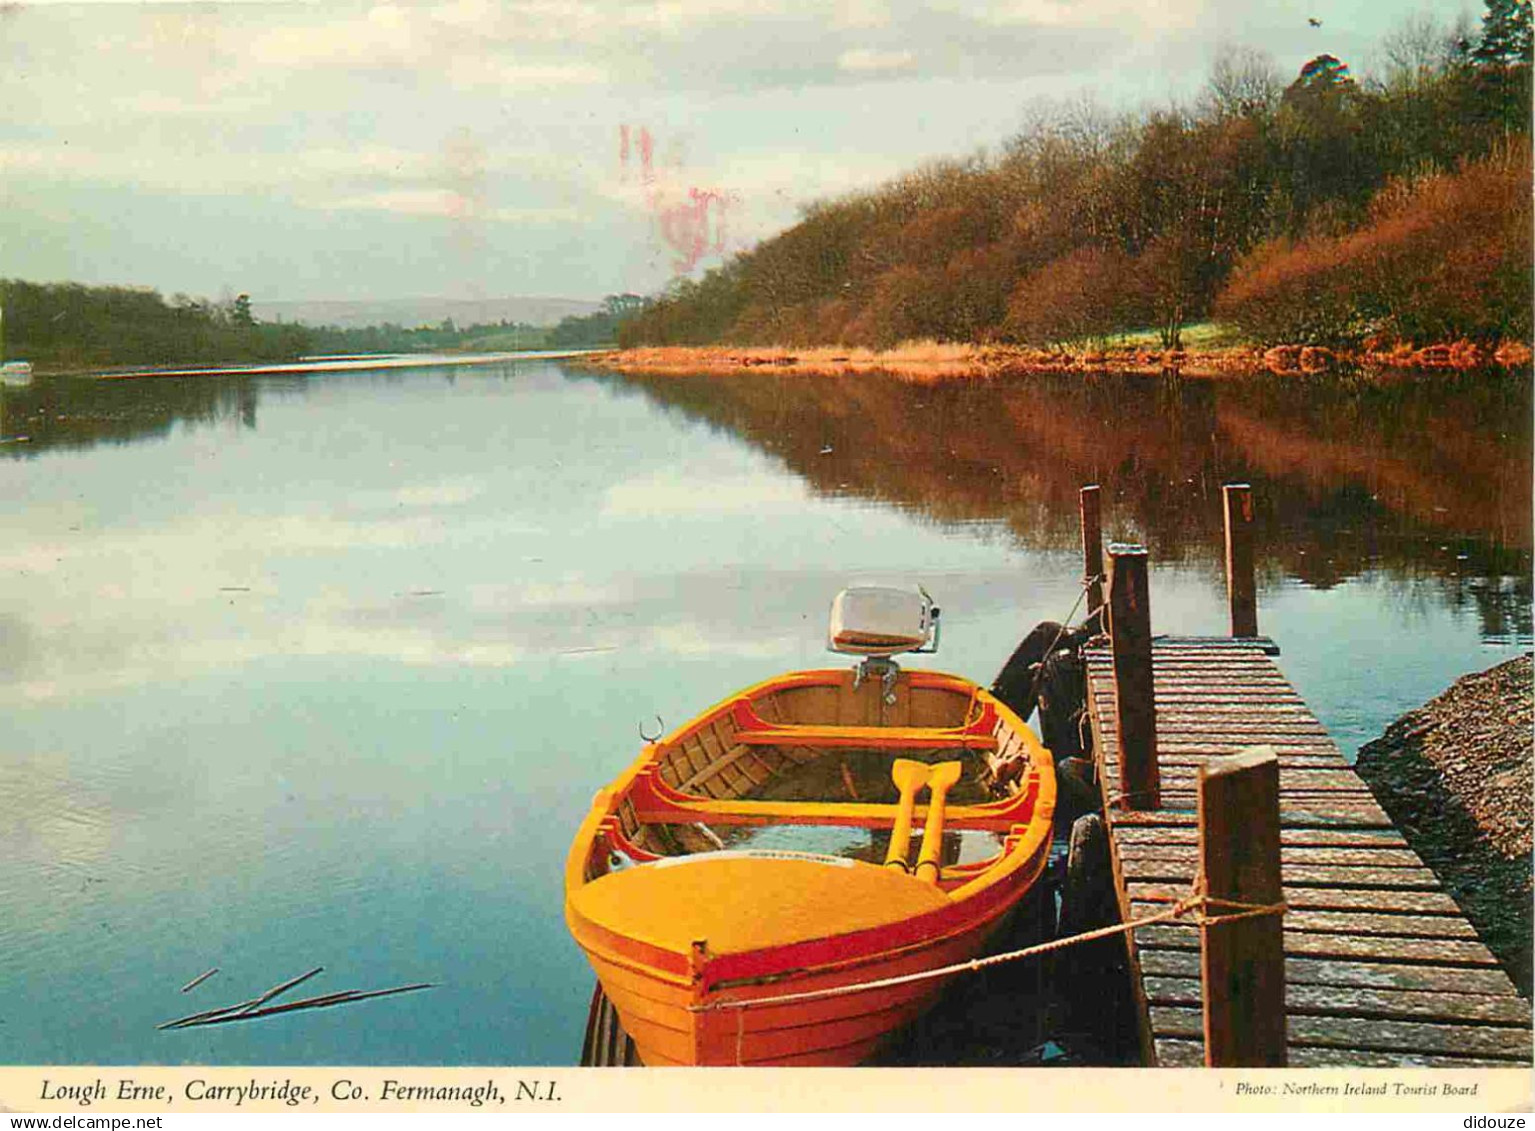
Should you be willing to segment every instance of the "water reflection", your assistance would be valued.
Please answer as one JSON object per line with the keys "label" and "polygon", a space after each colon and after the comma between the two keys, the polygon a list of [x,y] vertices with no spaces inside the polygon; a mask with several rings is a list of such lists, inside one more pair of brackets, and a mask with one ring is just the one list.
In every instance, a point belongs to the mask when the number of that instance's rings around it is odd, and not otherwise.
{"label": "water reflection", "polygon": [[1408,585],[1436,584],[1449,604],[1475,606],[1489,640],[1530,634],[1531,384],[1529,373],[1488,372],[1447,375],[1233,381],[1066,375],[928,385],[871,376],[814,378],[763,373],[735,378],[589,375],[588,379],[636,391],[682,415],[729,431],[778,456],[820,494],[860,496],[897,504],[945,525],[1000,520],[1024,546],[1065,550],[1077,544],[1077,489],[1086,482],[1103,483],[1108,536],[1147,542],[1158,561],[1183,561],[1214,574],[1220,570],[1220,486],[1235,480],[1254,484],[1260,569],[1270,587],[1288,578],[1322,590],[1379,569]]}
{"label": "water reflection", "polygon": [[[635,390],[674,416],[742,438],[782,462],[814,493],[886,502],[943,526],[1002,523],[1024,547],[1067,551],[1077,543],[1077,488],[1088,481],[1104,484],[1108,536],[1147,542],[1157,559],[1219,573],[1219,485],[1241,479],[1255,485],[1260,571],[1269,587],[1290,578],[1322,590],[1382,569],[1404,586],[1431,586],[1451,608],[1475,608],[1489,642],[1525,640],[1531,626],[1531,374],[1496,370],[1479,373],[1210,381],[1080,374],[929,384],[876,376],[809,378],[768,372],[735,378],[578,375],[623,396]],[[0,455],[22,460],[53,451],[165,438],[179,425],[256,428],[261,397],[304,397],[313,387],[305,376],[226,376],[191,379],[47,380],[0,390]],[[748,477],[701,495],[676,469],[659,469],[648,478],[614,484],[600,502],[605,514],[643,515],[672,507],[794,509],[804,498],[784,481]],[[368,373],[369,383],[388,385],[418,379],[402,371]],[[476,371],[505,378],[518,372],[510,363]],[[459,375],[444,368],[439,377],[451,386]]]}
{"label": "water reflection", "polygon": [[[234,420],[247,428],[256,428],[258,395],[255,377],[221,377],[195,380],[153,379],[134,380],[38,379],[26,387],[0,388],[0,454],[23,459],[54,449],[85,449],[101,444],[124,444],[167,436],[179,424],[205,425]],[[270,390],[273,378],[261,382]],[[293,384],[302,387],[303,379],[293,379]]]}

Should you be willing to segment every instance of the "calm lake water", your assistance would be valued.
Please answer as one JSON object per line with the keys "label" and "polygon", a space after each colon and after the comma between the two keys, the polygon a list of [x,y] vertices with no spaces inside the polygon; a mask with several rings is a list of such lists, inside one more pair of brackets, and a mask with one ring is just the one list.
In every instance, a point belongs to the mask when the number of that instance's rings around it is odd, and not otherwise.
{"label": "calm lake water", "polygon": [[[1282,645],[1281,664],[1349,754],[1406,709],[1530,645],[1530,383],[1527,375],[1236,383],[1068,377],[928,387],[882,379],[619,379],[528,359],[476,368],[124,381],[45,380],[0,392],[0,860],[0,1060],[7,1063],[570,1064],[577,1058],[592,977],[561,922],[560,874],[570,837],[593,792],[637,753],[639,726],[674,725],[734,688],[786,668],[841,663],[821,650],[830,598],[855,576],[919,579],[945,608],[943,652],[916,662],[989,680],[1030,625],[1067,615],[1077,594],[1076,488],[1103,483],[1107,535],[1151,546],[1154,627],[1171,633],[1224,631],[1218,488],[1232,479],[1253,483],[1260,529],[1260,627]],[[303,993],[435,982],[426,992],[231,1025],[161,1033],[158,1022],[240,1000],[321,964]],[[214,965],[221,972],[186,995],[179,987]]]}

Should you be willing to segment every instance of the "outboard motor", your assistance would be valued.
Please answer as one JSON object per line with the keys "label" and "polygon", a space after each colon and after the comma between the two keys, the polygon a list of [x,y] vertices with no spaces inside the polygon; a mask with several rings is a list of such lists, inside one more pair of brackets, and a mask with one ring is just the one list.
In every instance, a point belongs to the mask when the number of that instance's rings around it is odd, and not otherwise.
{"label": "outboard motor", "polygon": [[921,586],[857,585],[838,592],[832,604],[827,646],[829,651],[866,657],[857,667],[854,688],[871,677],[882,680],[886,703],[895,703],[894,690],[899,668],[892,657],[904,653],[934,653],[938,648],[940,610]]}

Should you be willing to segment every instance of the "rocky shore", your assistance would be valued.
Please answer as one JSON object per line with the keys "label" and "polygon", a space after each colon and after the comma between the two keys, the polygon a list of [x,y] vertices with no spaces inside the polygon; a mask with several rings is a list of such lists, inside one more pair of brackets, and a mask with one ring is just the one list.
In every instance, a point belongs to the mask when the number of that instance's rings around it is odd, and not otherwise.
{"label": "rocky shore", "polygon": [[1361,748],[1356,767],[1413,847],[1441,879],[1525,997],[1531,996],[1532,930],[1532,660],[1528,654],[1479,674],[1463,677],[1441,695],[1393,723],[1382,737]]}

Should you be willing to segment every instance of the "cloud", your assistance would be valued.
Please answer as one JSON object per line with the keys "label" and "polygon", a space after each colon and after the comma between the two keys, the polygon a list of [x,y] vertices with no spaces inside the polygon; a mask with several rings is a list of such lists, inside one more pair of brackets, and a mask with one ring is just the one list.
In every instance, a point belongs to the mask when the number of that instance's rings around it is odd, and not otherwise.
{"label": "cloud", "polygon": [[669,469],[613,485],[605,494],[600,510],[601,517],[629,516],[754,514],[769,510],[791,510],[803,507],[807,494],[803,483],[778,477],[740,475],[736,477],[718,475],[710,477],[707,490],[700,490],[697,479],[680,470]]}
{"label": "cloud", "polygon": [[885,51],[869,48],[854,48],[843,52],[838,58],[837,65],[843,71],[858,73],[868,73],[906,70],[912,67],[916,58],[915,54],[910,50]]}
{"label": "cloud", "polygon": [[547,88],[600,86],[610,81],[612,76],[607,68],[588,61],[574,60],[540,62],[480,56],[471,56],[456,62],[447,69],[446,78],[451,85],[461,88],[494,88],[499,91],[541,91]]}
{"label": "cloud", "polygon": [[261,67],[289,70],[331,65],[371,69],[408,64],[421,56],[424,47],[411,18],[403,8],[389,4],[379,4],[357,18],[275,26],[255,33],[241,46],[240,53],[247,60]]}
{"label": "cloud", "polygon": [[489,221],[513,225],[561,224],[580,223],[585,213],[572,206],[486,208],[478,197],[449,189],[420,188],[391,190],[327,200],[314,199],[306,203],[311,207],[335,211],[381,212],[413,217],[434,217],[456,220]]}
{"label": "cloud", "polygon": [[835,29],[840,30],[882,28],[887,27],[892,23],[892,10],[887,0],[833,0],[830,25]]}
{"label": "cloud", "polygon": [[462,218],[477,212],[477,206],[472,199],[456,191],[445,189],[420,188],[384,191],[325,202],[324,207],[340,211],[378,211],[410,216],[431,216],[451,218]]}
{"label": "cloud", "polygon": [[1095,0],[1087,4],[1070,0],[1001,0],[981,6],[974,14],[980,22],[995,25],[1028,25],[1050,28],[1074,28],[1137,27],[1161,30],[1186,29],[1197,25],[1206,15],[1210,6],[1209,0]]}
{"label": "cloud", "polygon": [[401,506],[424,507],[436,507],[462,504],[484,495],[488,486],[483,479],[453,479],[401,488],[391,494],[392,501]]}

